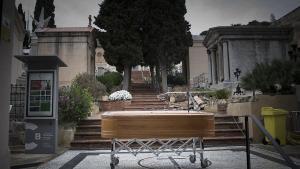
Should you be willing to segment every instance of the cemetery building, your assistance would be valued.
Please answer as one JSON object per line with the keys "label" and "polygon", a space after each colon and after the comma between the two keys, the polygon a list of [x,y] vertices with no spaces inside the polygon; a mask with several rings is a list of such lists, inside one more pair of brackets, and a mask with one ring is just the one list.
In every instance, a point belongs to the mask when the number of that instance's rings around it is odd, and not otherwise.
{"label": "cemetery building", "polygon": [[295,9],[282,17],[274,22],[273,25],[285,27],[291,27],[293,31],[292,34],[292,38],[290,42],[291,45],[296,45],[298,49],[299,47],[300,49],[300,7],[299,7]]}
{"label": "cemetery building", "polygon": [[203,41],[205,37],[206,36],[198,35],[193,35],[193,46],[189,48],[189,59],[188,57],[189,65],[188,63],[189,69],[189,76],[190,85],[193,87],[205,87],[204,83],[205,84],[207,83],[208,71],[208,61],[207,50],[205,46],[203,45]]}
{"label": "cemetery building", "polygon": [[37,55],[41,56],[46,55],[56,55],[69,66],[65,68],[60,68],[59,72],[59,82],[60,86],[70,85],[72,80],[80,73],[88,73],[94,75],[95,73],[95,60],[96,38],[96,29],[90,26],[86,27],[72,27],[50,28],[44,28],[36,30],[35,34],[32,38],[32,44],[31,55]]}
{"label": "cemetery building", "polygon": [[289,59],[288,52],[291,29],[286,27],[270,26],[251,26],[248,25],[244,26],[229,26],[217,27],[209,29],[208,34],[202,43],[207,47],[208,57],[208,83],[210,83],[212,88],[217,88],[232,87],[233,83],[237,81],[236,77],[234,76],[234,72],[237,70],[241,71],[241,76],[243,76],[254,68],[256,63],[269,62],[275,59],[280,59],[285,60]]}

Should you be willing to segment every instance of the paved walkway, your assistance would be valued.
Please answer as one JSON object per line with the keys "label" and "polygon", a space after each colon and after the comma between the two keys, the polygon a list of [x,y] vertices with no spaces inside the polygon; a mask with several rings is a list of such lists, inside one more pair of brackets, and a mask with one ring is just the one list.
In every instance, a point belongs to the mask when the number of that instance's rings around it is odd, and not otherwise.
{"label": "paved walkway", "polygon": [[[155,157],[153,154],[147,153],[140,154],[135,157],[130,154],[119,154],[120,162],[116,169],[180,169],[192,169],[201,168],[198,159],[195,164],[191,164],[188,157],[192,153],[186,152],[179,156],[175,156],[167,153],[163,154],[159,157]],[[106,150],[98,150],[96,151],[68,151],[49,162],[39,167],[38,169],[106,169],[110,169],[110,151]],[[246,155],[243,147],[221,147],[217,148],[206,148],[205,157],[209,159],[213,164],[208,169],[241,169],[246,168]],[[275,152],[255,146],[251,148],[251,156],[252,168],[257,169],[284,169],[288,168],[280,156]],[[300,160],[293,158],[297,165],[300,165]]]}

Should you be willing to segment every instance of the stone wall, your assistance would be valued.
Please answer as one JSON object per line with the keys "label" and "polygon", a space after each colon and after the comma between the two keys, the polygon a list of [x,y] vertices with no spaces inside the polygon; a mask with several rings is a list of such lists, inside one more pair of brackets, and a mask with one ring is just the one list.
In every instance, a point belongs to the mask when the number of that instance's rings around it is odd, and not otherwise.
{"label": "stone wall", "polygon": [[200,75],[204,73],[206,78],[207,78],[208,72],[208,59],[207,50],[202,43],[202,41],[194,41],[194,42],[193,46],[189,48],[189,60],[190,84],[193,84],[193,78]]}
{"label": "stone wall", "polygon": [[[290,111],[299,110],[299,106],[297,102],[297,98],[296,95],[278,95],[274,96],[266,95],[258,95],[255,102],[235,103],[231,103],[228,105],[227,114],[229,115],[238,116],[242,116],[251,114],[257,117],[262,120],[263,120],[262,116],[261,115],[261,108],[264,107],[269,107],[285,109],[285,110]],[[260,131],[252,124],[251,119],[250,121],[250,136],[252,136],[255,142],[261,142],[261,141],[263,137]]]}
{"label": "stone wall", "polygon": [[73,78],[79,73],[89,72],[88,71],[88,44],[87,45],[88,38],[86,37],[40,37],[38,40],[38,55],[57,55],[66,63],[68,67],[64,68],[60,68],[59,77],[60,86],[61,85],[69,85]]}
{"label": "stone wall", "polygon": [[60,68],[59,73],[59,85],[69,85],[76,75],[80,73],[88,73],[94,75],[95,73],[95,47],[96,43],[95,38],[95,29],[93,28],[80,27],[76,28],[67,27],[63,28],[50,28],[39,30],[33,34],[32,41],[32,55],[36,55],[40,56],[47,55],[56,55],[66,63],[68,67]]}
{"label": "stone wall", "polygon": [[13,55],[13,36],[14,30],[15,14],[14,16],[15,8],[15,0],[5,0],[1,1],[3,4],[2,19],[6,18],[6,24],[1,23],[1,30],[5,29],[5,33],[1,33],[0,40],[0,49],[1,53],[0,62],[0,73],[1,79],[0,96],[1,94],[0,103],[0,131],[1,135],[0,140],[0,163],[1,169],[9,169],[10,154],[8,145],[9,129],[9,99],[11,79],[10,72],[11,74],[11,63]]}
{"label": "stone wall", "polygon": [[230,68],[231,76],[230,80],[233,81],[235,80],[235,76],[234,78],[233,73],[237,67],[238,68],[240,69],[242,73],[242,77],[244,75],[248,72],[254,69],[256,63],[269,62],[275,59],[285,60],[289,59],[287,52],[288,52],[287,45],[287,41],[275,40],[232,40],[234,41],[229,41],[229,52]]}

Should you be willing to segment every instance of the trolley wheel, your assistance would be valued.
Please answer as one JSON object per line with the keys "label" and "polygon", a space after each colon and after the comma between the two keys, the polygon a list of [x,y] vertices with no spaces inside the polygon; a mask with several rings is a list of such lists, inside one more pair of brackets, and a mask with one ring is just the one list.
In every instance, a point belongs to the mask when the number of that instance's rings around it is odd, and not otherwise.
{"label": "trolley wheel", "polygon": [[110,163],[110,165],[111,169],[115,169],[115,165],[112,163]]}
{"label": "trolley wheel", "polygon": [[114,165],[115,166],[119,164],[119,158],[118,157],[114,157],[113,160],[113,162],[112,162]]}
{"label": "trolley wheel", "polygon": [[277,138],[275,138],[275,140],[278,144],[279,146],[281,144],[279,139]]}
{"label": "trolley wheel", "polygon": [[191,163],[195,163],[196,161],[196,155],[191,155],[190,154],[189,159]]}
{"label": "trolley wheel", "polygon": [[203,159],[205,160],[201,161],[201,168],[206,168],[210,166],[211,164],[211,162],[207,159]]}
{"label": "trolley wheel", "polygon": [[268,142],[265,137],[264,139],[263,137],[262,142],[265,146],[266,144],[267,146]]}

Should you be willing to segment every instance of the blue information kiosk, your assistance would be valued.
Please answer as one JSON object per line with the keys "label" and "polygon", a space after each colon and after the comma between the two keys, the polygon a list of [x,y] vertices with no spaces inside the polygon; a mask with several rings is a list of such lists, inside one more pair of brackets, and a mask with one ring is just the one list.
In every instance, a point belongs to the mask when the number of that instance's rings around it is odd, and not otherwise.
{"label": "blue information kiosk", "polygon": [[59,87],[58,82],[58,75],[59,67],[68,67],[65,63],[56,56],[16,56],[16,58],[26,64],[28,69],[27,72],[27,89],[25,120],[26,123],[25,128],[25,153],[34,154],[49,154],[56,153],[57,145],[58,117],[58,91]]}

